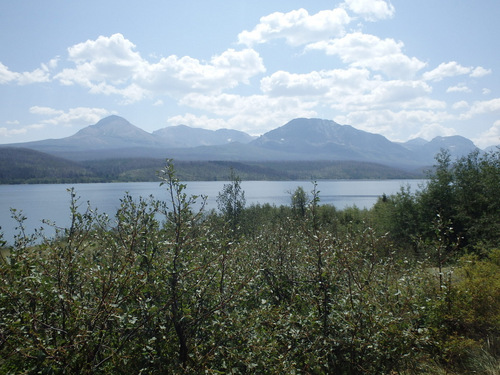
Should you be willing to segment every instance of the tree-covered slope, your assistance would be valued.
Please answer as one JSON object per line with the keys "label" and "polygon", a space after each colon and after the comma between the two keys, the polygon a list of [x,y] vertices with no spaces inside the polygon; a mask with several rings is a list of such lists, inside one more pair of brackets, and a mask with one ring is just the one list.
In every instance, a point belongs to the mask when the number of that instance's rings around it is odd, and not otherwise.
{"label": "tree-covered slope", "polygon": [[[0,184],[41,183],[116,182],[147,181],[158,181],[157,174],[164,164],[164,159],[148,158],[121,158],[75,162],[30,149],[4,147],[0,147]],[[329,179],[383,179],[406,178],[421,178],[421,174],[394,168],[374,163],[350,161],[284,161],[276,162],[196,161],[174,160],[180,178],[185,181],[202,180],[227,180],[232,169],[244,180],[306,180]]]}
{"label": "tree-covered slope", "polygon": [[0,150],[0,183],[6,184],[27,183],[52,183],[75,182],[90,182],[98,180],[94,174],[85,168],[76,163],[44,153],[30,149],[2,147]]}

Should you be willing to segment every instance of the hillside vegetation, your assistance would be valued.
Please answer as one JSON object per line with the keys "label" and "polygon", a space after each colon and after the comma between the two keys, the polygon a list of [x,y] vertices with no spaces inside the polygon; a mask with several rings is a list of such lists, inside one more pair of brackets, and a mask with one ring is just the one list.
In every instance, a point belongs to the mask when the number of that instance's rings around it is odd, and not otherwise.
{"label": "hillside vegetation", "polygon": [[240,177],[233,172],[217,198],[218,211],[204,211],[204,197],[188,196],[170,161],[159,172],[165,191],[165,199],[123,197],[114,219],[98,213],[90,207],[80,207],[76,191],[71,191],[71,225],[50,238],[23,233],[23,213],[13,212],[20,228],[13,247],[5,248],[0,266],[2,281],[0,288],[0,373],[95,374],[470,374],[499,374],[500,358],[500,152],[483,155],[473,153],[451,164],[449,154],[440,154],[427,186],[413,195],[403,188],[398,194],[381,197],[370,211],[351,207],[341,211],[320,202],[316,183],[298,188],[291,194],[289,206],[254,205],[246,207]]}
{"label": "hillside vegetation", "polygon": [[[15,148],[0,148],[0,184],[41,183],[69,183],[159,181],[157,173],[164,163],[163,159],[140,158],[130,158],[95,160],[80,162],[70,161],[34,150]],[[231,167],[240,176],[246,180],[355,179],[372,179],[417,178],[422,177],[421,173],[397,169],[374,163],[346,161],[246,162],[216,161],[176,161],[175,165],[179,178],[184,181],[203,180],[207,181],[216,180],[228,180]]]}
{"label": "hillside vegetation", "polygon": [[64,183],[93,182],[98,180],[93,173],[88,170],[77,163],[34,150],[4,147],[6,148],[0,148],[0,184],[7,184],[34,183]]}

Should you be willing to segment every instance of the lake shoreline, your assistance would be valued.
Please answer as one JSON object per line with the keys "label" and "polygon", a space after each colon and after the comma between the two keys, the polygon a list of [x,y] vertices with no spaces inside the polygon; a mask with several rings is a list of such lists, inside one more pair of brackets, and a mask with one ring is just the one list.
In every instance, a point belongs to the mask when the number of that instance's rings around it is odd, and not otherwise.
{"label": "lake shoreline", "polygon": [[[146,198],[152,195],[155,199],[166,200],[166,188],[158,182],[153,182],[56,184],[36,184],[0,185],[0,226],[6,241],[11,242],[16,232],[16,224],[11,216],[10,209],[14,208],[28,218],[25,222],[28,233],[41,226],[44,219],[54,222],[61,227],[65,227],[70,217],[70,208],[71,197],[68,189],[74,188],[80,209],[86,209],[88,204],[99,212],[114,216],[120,205],[120,199],[128,193],[133,199]],[[378,198],[384,194],[389,195],[399,192],[402,187],[410,186],[413,192],[427,180],[419,179],[393,179],[389,180],[316,180],[321,204],[329,204],[341,209],[350,206],[361,208],[371,208]],[[310,195],[314,185],[311,180],[296,180],[292,181],[242,181],[241,185],[244,192],[247,206],[254,204],[291,205],[291,192],[300,186]],[[228,181],[182,181],[186,186],[185,193],[189,195],[207,195],[206,210],[216,209],[218,193]]]}

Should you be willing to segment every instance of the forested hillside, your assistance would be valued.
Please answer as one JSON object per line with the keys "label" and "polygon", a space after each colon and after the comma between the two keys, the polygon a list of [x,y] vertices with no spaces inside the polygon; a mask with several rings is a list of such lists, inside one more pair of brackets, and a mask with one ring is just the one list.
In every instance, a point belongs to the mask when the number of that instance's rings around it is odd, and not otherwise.
{"label": "forested hillside", "polygon": [[292,191],[289,206],[246,205],[240,177],[233,172],[217,199],[218,211],[204,211],[204,197],[187,196],[172,163],[167,163],[160,174],[165,191],[164,200],[124,196],[114,219],[98,213],[90,207],[78,207],[78,199],[72,190],[71,227],[58,230],[55,238],[23,234],[21,213],[17,218],[21,228],[14,245],[4,249],[5,258],[0,263],[2,282],[0,289],[0,373],[123,374],[444,374],[498,374],[500,355],[500,152],[481,155],[473,153],[452,164],[449,153],[440,154],[427,186],[413,195],[403,188],[397,195],[381,197],[370,211],[353,207],[342,210],[321,203],[315,182]]}
{"label": "forested hillside", "polygon": [[[39,183],[71,183],[106,182],[159,181],[158,172],[164,163],[163,159],[139,158],[125,158],[94,160],[79,162],[70,161],[37,151],[17,148],[0,148],[0,184]],[[419,178],[423,175],[417,171],[412,171],[397,169],[374,163],[347,161],[248,162],[218,161],[175,161],[175,165],[179,178],[184,181],[203,180],[207,181],[216,180],[228,180],[231,167],[242,178],[246,180],[355,179],[388,179]]]}
{"label": "forested hillside", "polygon": [[[244,180],[304,180],[327,179],[401,179],[422,178],[423,172],[416,170],[402,170],[374,163],[347,161],[293,161],[271,162],[204,161],[181,161],[175,160],[174,163],[178,177],[183,181],[194,181],[198,180],[207,181],[220,180],[225,181],[229,180],[231,169]],[[157,171],[162,167],[164,160],[156,159],[112,159],[108,160],[82,162],[82,165],[106,181],[158,181]]]}
{"label": "forested hillside", "polygon": [[34,150],[4,147],[0,149],[0,184],[7,184],[32,183],[61,183],[92,182],[98,180],[92,173],[77,163],[73,162]]}

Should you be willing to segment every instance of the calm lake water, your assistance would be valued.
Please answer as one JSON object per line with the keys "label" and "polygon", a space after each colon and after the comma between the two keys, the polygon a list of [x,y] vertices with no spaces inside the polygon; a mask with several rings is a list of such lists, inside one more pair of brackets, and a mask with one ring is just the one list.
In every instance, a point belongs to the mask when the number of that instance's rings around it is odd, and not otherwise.
{"label": "calm lake water", "polygon": [[[133,183],[58,184],[26,185],[0,185],[0,226],[6,240],[11,244],[17,230],[15,229],[16,223],[11,217],[10,209],[14,208],[22,211],[27,218],[25,225],[28,232],[32,233],[34,229],[42,226],[42,219],[48,219],[62,227],[69,225],[70,213],[69,207],[70,195],[66,189],[73,187],[80,198],[79,202],[82,207],[86,208],[88,202],[100,212],[104,212],[113,217],[120,204],[120,200],[127,192],[135,198],[153,196],[157,199],[167,199],[165,187],[160,187],[158,182],[139,182]],[[390,195],[398,192],[402,186],[410,186],[411,191],[415,191],[425,184],[425,180],[323,180],[318,182],[318,187],[321,204],[330,204],[340,209],[354,205],[360,208],[370,208],[382,194]],[[290,195],[297,187],[302,186],[307,193],[314,187],[310,181],[243,181],[242,185],[245,195],[247,205],[255,204],[290,205]],[[226,182],[220,181],[193,181],[187,183],[186,194],[207,195],[207,209],[217,208],[216,198]]]}

